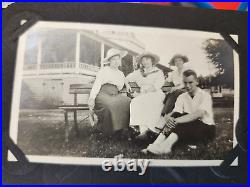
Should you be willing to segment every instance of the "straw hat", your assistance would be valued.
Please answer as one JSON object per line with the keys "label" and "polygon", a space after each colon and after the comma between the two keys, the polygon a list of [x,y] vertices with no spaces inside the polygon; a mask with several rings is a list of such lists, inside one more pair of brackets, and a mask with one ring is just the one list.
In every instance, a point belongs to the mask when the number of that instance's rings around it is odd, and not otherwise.
{"label": "straw hat", "polygon": [[179,58],[183,59],[184,64],[185,63],[189,61],[188,57],[184,55],[178,54],[177,54],[173,56],[169,63],[170,66],[175,66],[175,62],[173,61],[177,58]]}
{"label": "straw hat", "polygon": [[103,59],[102,63],[104,64],[108,64],[110,63],[109,60],[111,57],[118,55],[122,58],[127,55],[127,51],[122,51],[114,48],[110,48],[112,49],[109,49],[107,53],[105,58]]}
{"label": "straw hat", "polygon": [[150,52],[145,52],[137,56],[137,62],[140,63],[141,63],[143,57],[151,57],[153,60],[153,64],[157,64],[160,60],[159,56]]}

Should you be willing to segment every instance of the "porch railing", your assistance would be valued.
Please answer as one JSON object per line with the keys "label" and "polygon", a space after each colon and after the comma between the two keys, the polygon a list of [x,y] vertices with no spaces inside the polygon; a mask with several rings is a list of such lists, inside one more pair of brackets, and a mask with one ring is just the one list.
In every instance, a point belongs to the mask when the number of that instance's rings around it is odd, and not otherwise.
{"label": "porch railing", "polygon": [[95,66],[85,63],[80,62],[78,67],[76,62],[68,62],[66,63],[44,63],[40,64],[40,67],[38,67],[38,64],[24,64],[23,70],[26,71],[35,71],[42,70],[40,71],[49,70],[58,70],[63,69],[64,71],[68,69],[70,69],[71,72],[72,70],[72,69],[84,70],[88,70],[93,72],[97,72],[99,69],[99,67]]}
{"label": "porch railing", "polygon": [[38,65],[36,64],[24,64],[23,70],[36,70]]}
{"label": "porch railing", "polygon": [[75,68],[76,64],[77,63],[73,63],[69,62],[71,63],[43,63],[40,65],[40,69],[60,69],[64,68],[62,69],[67,68]]}
{"label": "porch railing", "polygon": [[100,69],[99,67],[91,65],[84,63],[80,63],[79,66],[80,69],[84,69],[96,72]]}

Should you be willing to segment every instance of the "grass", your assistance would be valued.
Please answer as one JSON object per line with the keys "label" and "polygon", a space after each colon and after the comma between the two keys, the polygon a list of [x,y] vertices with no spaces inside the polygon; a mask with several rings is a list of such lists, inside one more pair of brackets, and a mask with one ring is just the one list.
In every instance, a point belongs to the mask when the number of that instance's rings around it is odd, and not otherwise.
{"label": "grass", "polygon": [[[77,138],[72,128],[69,139],[70,138],[68,143],[64,143],[64,119],[63,112],[59,110],[21,110],[19,117],[18,132],[18,146],[23,150],[26,155],[38,155],[88,157],[94,157],[111,158],[122,153],[125,158],[172,159],[191,159],[195,160],[210,159],[212,160],[217,159],[223,159],[228,152],[232,149],[233,143],[233,108],[214,108],[216,127],[216,138],[211,142],[206,145],[202,144],[197,144],[197,148],[193,149],[186,145],[177,145],[172,153],[168,155],[152,156],[146,156],[140,153],[140,150],[147,145],[138,145],[133,142],[129,142],[124,140],[120,140],[103,136],[102,133],[96,131],[89,125],[88,120],[83,121],[79,123],[80,134]],[[78,114],[78,119],[81,120],[87,114],[83,112]],[[70,117],[72,122],[73,116]]]}

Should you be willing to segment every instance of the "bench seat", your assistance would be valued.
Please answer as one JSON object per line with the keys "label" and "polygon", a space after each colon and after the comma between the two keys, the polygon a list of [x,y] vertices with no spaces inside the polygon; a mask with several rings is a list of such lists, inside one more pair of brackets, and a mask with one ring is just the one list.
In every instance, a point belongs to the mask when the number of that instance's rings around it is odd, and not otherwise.
{"label": "bench seat", "polygon": [[[89,108],[88,104],[78,104],[78,95],[81,94],[85,94],[89,95],[91,91],[93,85],[91,84],[72,84],[70,85],[69,94],[72,94],[74,98],[74,104],[70,105],[62,105],[58,106],[58,108],[63,110],[64,111],[65,123],[65,142],[68,142],[69,138],[69,126],[68,113],[73,112],[74,116],[74,128],[76,132],[76,134],[79,134],[78,130],[77,117],[77,110],[89,110]],[[165,94],[166,93],[170,90],[173,85],[171,83],[167,83],[167,81],[162,88],[162,90]],[[130,85],[131,87],[134,92],[140,92],[140,88],[135,82],[131,82]],[[84,119],[85,119],[89,118],[92,126],[93,124],[93,115],[92,117],[90,112]],[[127,95],[126,88],[124,88],[119,92],[122,94]]]}
{"label": "bench seat", "polygon": [[78,105],[66,105],[58,106],[59,109],[68,110],[89,110],[89,108],[87,104],[82,104]]}

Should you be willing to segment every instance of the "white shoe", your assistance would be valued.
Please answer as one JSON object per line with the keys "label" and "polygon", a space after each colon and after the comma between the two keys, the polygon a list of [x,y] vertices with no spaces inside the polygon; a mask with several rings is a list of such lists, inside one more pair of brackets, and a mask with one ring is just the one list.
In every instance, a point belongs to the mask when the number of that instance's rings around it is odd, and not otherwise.
{"label": "white shoe", "polygon": [[142,148],[141,153],[146,154],[148,153],[148,150],[147,149],[143,149]]}
{"label": "white shoe", "polygon": [[160,133],[157,138],[153,143],[154,144],[159,144],[163,142],[163,140],[164,142],[166,138],[164,134],[162,133]]}
{"label": "white shoe", "polygon": [[163,147],[162,145],[156,144],[151,144],[147,147],[147,151],[148,151],[154,154],[159,155],[163,154],[167,154],[171,153],[172,150],[169,148]]}

